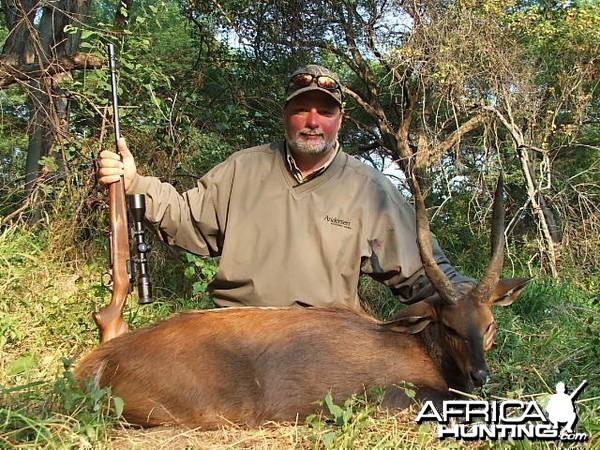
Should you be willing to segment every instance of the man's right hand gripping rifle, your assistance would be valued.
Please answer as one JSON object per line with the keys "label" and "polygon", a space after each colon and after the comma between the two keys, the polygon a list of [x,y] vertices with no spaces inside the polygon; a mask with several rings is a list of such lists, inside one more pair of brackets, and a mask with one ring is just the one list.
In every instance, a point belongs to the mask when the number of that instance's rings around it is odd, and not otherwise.
{"label": "man's right hand gripping rifle", "polygon": [[[94,314],[94,318],[101,331],[103,343],[128,331],[128,327],[122,316],[123,310],[127,296],[137,281],[139,304],[152,303],[152,285],[148,271],[146,255],[150,248],[145,241],[142,225],[145,209],[145,201],[142,195],[128,196],[129,208],[124,194],[138,177],[135,162],[123,138],[117,140],[117,149],[120,154],[107,150],[101,152],[98,159],[98,181],[101,186],[109,191],[110,241],[110,262],[109,269],[110,281],[108,285],[113,293],[109,305]],[[130,238],[135,240],[136,255],[132,258],[130,250]],[[128,223],[128,208],[133,222]],[[123,184],[116,185],[122,178]]]}
{"label": "man's right hand gripping rifle", "polygon": [[107,188],[111,184],[118,181],[123,174],[125,191],[129,189],[137,177],[137,171],[134,158],[128,148],[124,138],[119,138],[117,145],[118,149],[121,155],[109,150],[105,150],[101,151],[98,160],[98,182],[103,188]]}

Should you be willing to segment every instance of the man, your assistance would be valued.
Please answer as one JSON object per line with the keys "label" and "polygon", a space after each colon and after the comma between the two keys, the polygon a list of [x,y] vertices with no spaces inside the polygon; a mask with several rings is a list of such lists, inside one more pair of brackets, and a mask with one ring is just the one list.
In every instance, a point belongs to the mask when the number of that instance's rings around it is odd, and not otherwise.
{"label": "man", "polygon": [[[205,175],[192,190],[180,194],[170,185],[154,177],[145,177],[137,174],[133,157],[122,139],[118,145],[124,162],[113,152],[101,151],[99,162],[99,181],[104,187],[117,180],[123,173],[127,194],[145,193],[147,208],[146,217],[157,229],[162,240],[199,255],[221,256],[218,273],[208,289],[217,305],[285,306],[297,301],[312,305],[358,305],[359,275],[364,273],[388,285],[402,301],[429,287],[429,283],[424,273],[416,242],[414,211],[397,190],[381,173],[343,152],[337,140],[342,121],[342,89],[337,75],[322,66],[310,65],[295,71],[289,80],[282,114],[286,140],[239,151]],[[442,269],[455,284],[471,281],[456,272],[435,242],[435,256]]]}

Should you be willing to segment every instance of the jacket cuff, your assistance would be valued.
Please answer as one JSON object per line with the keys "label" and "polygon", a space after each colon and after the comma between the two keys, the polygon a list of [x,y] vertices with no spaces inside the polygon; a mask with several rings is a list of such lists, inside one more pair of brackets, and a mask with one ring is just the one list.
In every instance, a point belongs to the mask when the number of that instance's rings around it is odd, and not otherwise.
{"label": "jacket cuff", "polygon": [[143,176],[138,174],[132,185],[130,186],[126,193],[127,195],[138,194],[146,194],[153,182],[154,177]]}

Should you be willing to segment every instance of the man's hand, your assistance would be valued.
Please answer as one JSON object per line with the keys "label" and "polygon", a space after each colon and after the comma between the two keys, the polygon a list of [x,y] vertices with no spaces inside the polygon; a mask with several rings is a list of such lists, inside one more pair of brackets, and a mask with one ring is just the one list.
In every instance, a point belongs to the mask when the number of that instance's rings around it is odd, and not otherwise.
{"label": "man's hand", "polygon": [[134,158],[128,149],[124,138],[120,138],[117,144],[117,147],[122,157],[122,161],[117,153],[107,150],[100,151],[98,162],[98,182],[103,188],[107,188],[112,183],[119,181],[121,175],[123,174],[125,191],[127,191],[137,177],[137,171]]}

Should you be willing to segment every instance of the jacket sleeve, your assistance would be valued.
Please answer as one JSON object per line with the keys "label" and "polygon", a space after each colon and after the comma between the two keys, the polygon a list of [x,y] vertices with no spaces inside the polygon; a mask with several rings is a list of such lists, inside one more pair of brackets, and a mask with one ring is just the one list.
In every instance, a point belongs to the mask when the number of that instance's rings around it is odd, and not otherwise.
{"label": "jacket sleeve", "polygon": [[159,238],[170,245],[176,246],[198,255],[205,256],[218,256],[221,252],[223,232],[226,212],[219,208],[219,198],[228,197],[227,192],[231,185],[231,174],[229,169],[222,163],[199,180],[196,187],[181,194],[170,184],[162,182],[156,177],[138,176],[135,182],[128,190],[127,194],[141,193],[145,195],[146,201],[146,218],[156,230]]}
{"label": "jacket sleeve", "polygon": [[[425,273],[418,248],[416,234],[416,221],[414,208],[401,195],[394,186],[388,187],[380,191],[373,203],[369,228],[368,247],[369,256],[363,259],[361,268],[362,272],[389,286],[394,294],[403,302],[409,302],[424,298],[434,293],[434,289]],[[450,263],[434,237],[432,240],[434,257],[441,269],[454,285],[465,283],[475,284],[474,280],[459,273]]]}

